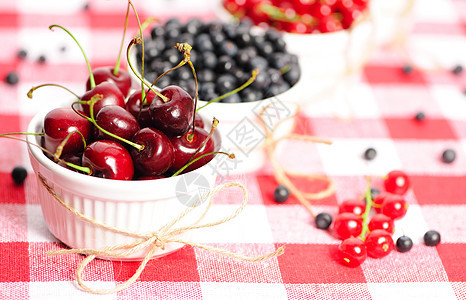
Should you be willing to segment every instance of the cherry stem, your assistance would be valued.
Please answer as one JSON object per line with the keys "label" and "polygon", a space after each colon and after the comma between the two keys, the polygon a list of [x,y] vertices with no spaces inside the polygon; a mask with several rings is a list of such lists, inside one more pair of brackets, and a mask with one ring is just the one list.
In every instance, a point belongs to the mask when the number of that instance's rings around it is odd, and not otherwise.
{"label": "cherry stem", "polygon": [[[141,83],[145,85],[165,102],[167,102],[170,100],[165,96],[163,95],[157,90],[147,83],[145,81],[135,70],[132,64],[130,59],[128,59],[128,64],[134,75],[138,77],[139,80],[141,80]],[[140,37],[134,37],[128,46],[127,51],[127,55],[129,58],[129,54],[131,47],[135,44],[140,43],[141,41]],[[141,99],[145,99],[145,91],[146,90],[142,89],[141,93]]]}
{"label": "cherry stem", "polygon": [[209,101],[204,105],[196,109],[196,113],[197,112],[208,105],[219,101],[223,99],[244,89],[248,86],[253,82],[254,82],[260,70],[256,69],[252,71],[252,75],[244,84],[237,88],[227,93],[220,96],[219,97]]}
{"label": "cherry stem", "polygon": [[[198,100],[198,82],[197,77],[194,66],[190,60],[189,59],[188,63],[191,68],[194,77],[195,83],[195,98],[193,112],[193,123],[192,121],[193,126],[192,127],[193,133],[194,135],[195,125],[196,112]],[[218,125],[218,121],[217,119],[217,123]]]}
{"label": "cherry stem", "polygon": [[63,30],[70,36],[71,36],[76,43],[80,49],[83,55],[86,62],[87,68],[88,66],[90,85],[91,89],[92,89],[96,86],[94,78],[90,64],[88,59],[83,49],[80,44],[76,39],[68,30],[63,27],[59,25],[53,25],[49,26],[49,29],[53,31],[53,27],[57,27]]}
{"label": "cherry stem", "polygon": [[[128,4],[131,5],[138,23],[138,26],[140,31],[141,47],[142,53],[141,58],[142,62],[141,67],[141,77],[144,78],[145,51],[144,46],[144,42],[143,31],[142,27],[137,11],[134,6],[131,0],[128,0]],[[144,83],[142,79],[141,84],[141,88],[142,98],[145,98],[145,94]]]}
{"label": "cherry stem", "polygon": [[36,147],[40,149],[44,152],[48,154],[58,161],[63,163],[70,167],[87,174],[87,175],[91,175],[92,174],[92,170],[90,168],[77,165],[74,164],[55,157],[53,153],[46,149],[38,145],[22,139],[15,137],[11,136],[9,136],[14,134],[35,135],[42,135],[44,134],[34,133],[9,133],[7,134],[0,134],[0,137],[2,137],[19,141],[24,142],[28,144]]}
{"label": "cherry stem", "polygon": [[39,88],[46,86],[53,86],[62,88],[66,90],[72,94],[77,98],[80,99],[80,97],[75,93],[69,89],[63,86],[58,84],[48,83],[46,84],[42,84],[38,86],[33,87],[28,91],[27,96],[28,98],[32,99],[33,95],[33,92]]}
{"label": "cherry stem", "polygon": [[83,148],[86,148],[87,144],[84,136],[83,135],[79,130],[75,130],[75,131],[70,132],[66,137],[58,146],[53,156],[55,159],[59,159],[61,157],[62,153],[63,150],[66,144],[69,140],[73,134],[77,133],[81,136],[83,143]]}
{"label": "cherry stem", "polygon": [[188,163],[175,173],[170,177],[174,177],[178,175],[182,172],[188,167],[192,164],[201,159],[207,156],[211,155],[220,154],[227,155],[230,159],[234,159],[236,155],[218,151],[216,152],[211,152],[200,156]]}
{"label": "cherry stem", "polygon": [[153,22],[158,22],[159,20],[159,19],[152,17],[151,17],[147,19],[142,23],[141,27],[143,31]]}
{"label": "cherry stem", "polygon": [[[74,102],[71,106],[72,108],[77,114],[86,119],[93,124],[101,131],[105,134],[106,134],[127,144],[136,148],[137,150],[142,151],[144,148],[144,146],[133,142],[123,138],[108,131],[103,128],[99,125],[95,119],[94,114],[94,106],[96,102],[100,101],[103,97],[103,95],[99,94],[95,94],[90,100],[86,101],[78,101]],[[91,117],[85,115],[74,108],[75,103],[76,104],[89,105],[89,113]]]}
{"label": "cherry stem", "polygon": [[[194,157],[198,154],[211,138],[215,130],[218,125],[219,121],[214,117],[212,124],[212,127],[208,135],[201,145],[200,146],[192,156],[188,159],[187,163],[188,163],[195,158]],[[188,141],[191,141],[192,141],[192,138],[189,140],[189,137],[194,135],[194,133],[193,133],[188,136]]]}
{"label": "cherry stem", "polygon": [[117,61],[113,71],[113,75],[117,76],[119,75],[119,71],[121,59],[121,55],[123,50],[126,33],[128,22],[130,6],[130,4],[128,3],[126,12],[125,21],[122,39],[119,52]]}
{"label": "cherry stem", "polygon": [[365,239],[366,234],[368,230],[368,224],[369,214],[371,210],[372,206],[372,201],[373,203],[371,192],[371,187],[370,180],[367,185],[366,191],[365,194],[366,202],[366,206],[365,211],[362,216],[363,218],[363,228],[361,233],[359,237],[364,241]]}

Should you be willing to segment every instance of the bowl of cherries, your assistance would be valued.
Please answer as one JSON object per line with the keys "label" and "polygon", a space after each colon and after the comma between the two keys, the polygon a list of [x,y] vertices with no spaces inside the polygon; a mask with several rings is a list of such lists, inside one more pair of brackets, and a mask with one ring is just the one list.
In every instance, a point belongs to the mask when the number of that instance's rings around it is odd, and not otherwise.
{"label": "bowl of cherries", "polygon": [[[160,91],[144,88],[134,89],[134,81],[125,70],[119,68],[119,62],[114,66],[96,68],[92,70],[83,51],[90,72],[85,91],[82,95],[77,95],[63,106],[41,112],[34,116],[29,125],[27,139],[30,162],[38,180],[38,194],[45,222],[52,234],[66,245],[73,248],[102,249],[110,246],[136,242],[137,238],[111,229],[116,228],[122,231],[148,234],[158,230],[177,217],[189,207],[194,210],[176,225],[190,224],[199,219],[202,209],[209,202],[204,200],[215,183],[216,175],[209,162],[217,155],[235,156],[220,152],[221,140],[217,127],[218,119],[209,120],[194,111],[195,101],[185,90],[176,85],[171,85]],[[168,243],[153,255],[162,256],[181,248],[184,244]],[[120,259],[137,260],[143,258],[148,250],[144,248]],[[74,38],[65,28],[52,24],[51,29],[62,28]],[[45,85],[30,89],[29,96],[37,89]],[[143,105],[147,100],[152,105]]]}
{"label": "bowl of cherries", "polygon": [[283,33],[284,39],[288,46],[299,58],[303,67],[302,74],[303,80],[308,83],[306,93],[310,95],[318,95],[326,88],[335,86],[345,75],[361,68],[369,57],[373,47],[374,27],[369,17],[370,12],[369,5],[370,0],[289,0],[285,1],[267,0],[247,0],[243,1],[233,0],[223,0],[221,9],[223,13],[240,20],[246,18],[250,19],[258,27],[272,27]]}

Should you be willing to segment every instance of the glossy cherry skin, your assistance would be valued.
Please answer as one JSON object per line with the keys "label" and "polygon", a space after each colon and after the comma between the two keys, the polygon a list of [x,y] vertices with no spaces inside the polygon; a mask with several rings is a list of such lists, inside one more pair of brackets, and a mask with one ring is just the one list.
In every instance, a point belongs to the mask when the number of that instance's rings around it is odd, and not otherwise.
{"label": "glossy cherry skin", "polygon": [[132,141],[140,145],[144,146],[144,150],[137,150],[135,147],[130,149],[131,156],[133,157],[134,165],[138,173],[142,176],[152,176],[164,174],[172,166],[174,159],[174,151],[173,146],[167,136],[160,131],[153,128],[146,127],[136,132],[132,139]]}
{"label": "glossy cherry skin", "polygon": [[363,262],[364,262],[367,257],[367,253],[366,246],[364,242],[358,238],[351,237],[342,241],[338,248],[338,255],[341,262],[347,266],[351,267],[355,267],[359,266]]}
{"label": "glossy cherry skin", "polygon": [[[87,143],[90,140],[92,132],[92,123],[80,116],[70,108],[56,108],[47,113],[44,119],[44,133],[43,146],[52,153],[54,153],[60,144],[68,135],[70,133],[77,130],[82,134]],[[72,134],[63,149],[62,154],[69,154],[67,153],[75,154],[84,151],[84,146],[82,138],[80,134],[79,133]]]}
{"label": "glossy cherry skin", "polygon": [[366,206],[364,202],[360,200],[354,199],[355,200],[351,199],[352,200],[346,200],[340,204],[339,205],[339,213],[348,212],[353,213],[358,216],[360,216],[365,212]]}
{"label": "glossy cherry skin", "polygon": [[390,234],[384,230],[377,229],[370,232],[367,236],[365,242],[367,249],[368,255],[374,258],[380,258],[385,256],[389,254],[394,248],[394,243],[392,238]]}
{"label": "glossy cherry skin", "polygon": [[350,237],[356,237],[360,235],[362,231],[363,225],[362,218],[352,213],[345,212],[336,216],[334,222],[334,232],[338,238],[342,239],[346,239]]}
{"label": "glossy cherry skin", "polygon": [[[134,116],[129,112],[123,108],[119,106],[113,105],[109,105],[103,107],[98,113],[95,118],[98,125],[111,133],[128,140],[140,129],[139,124]],[[121,143],[119,140],[104,133],[96,127],[94,127],[94,140],[112,140]]]}
{"label": "glossy cherry skin", "polygon": [[[129,93],[132,86],[132,80],[128,72],[124,71],[126,70],[119,69],[118,75],[114,75],[113,70],[114,72],[114,67],[101,67],[93,70],[92,72],[96,86],[101,83],[107,81],[116,85],[125,97],[127,97]],[[86,90],[88,91],[91,89],[89,77],[86,83]]]}
{"label": "glossy cherry skin", "polygon": [[[202,128],[196,127],[195,132],[193,136],[191,141],[188,139],[192,132],[191,131],[182,136],[176,137],[171,137],[170,140],[173,146],[175,153],[175,157],[174,162],[170,170],[174,173],[183,167],[202,144],[208,136],[208,132]],[[206,164],[212,160],[215,155],[209,155],[205,157],[198,160],[192,164],[187,167],[182,173],[185,173],[196,169]],[[202,148],[195,157],[196,158],[208,153],[214,152],[216,147],[213,139],[209,139],[206,144]]]}
{"label": "glossy cherry skin", "polygon": [[87,146],[83,153],[82,162],[82,166],[89,167],[92,171],[92,176],[110,179],[121,180],[130,180],[133,178],[134,172],[133,162],[130,154],[125,147],[118,143],[113,141],[103,140],[92,142]]}
{"label": "glossy cherry skin", "polygon": [[61,161],[57,161],[58,165],[62,166],[70,170],[74,171],[79,172],[78,170],[66,164],[65,162],[67,162],[71,163],[75,165],[82,166],[82,153],[75,153],[77,154],[72,153],[68,153],[68,154],[63,155],[60,157]]}
{"label": "glossy cherry skin", "polygon": [[194,103],[192,97],[183,88],[172,85],[164,88],[159,92],[170,100],[164,103],[160,97],[155,97],[149,109],[152,121],[152,127],[156,128],[164,133],[168,136],[180,136],[186,134],[192,124]]}
{"label": "glossy cherry skin", "polygon": [[146,104],[141,107],[141,102],[142,94],[141,90],[137,90],[130,95],[126,103],[126,110],[130,112],[139,122],[141,128],[150,127],[152,120],[150,114],[149,108],[152,102],[156,95],[153,91],[146,92]]}
{"label": "glossy cherry skin", "polygon": [[[103,96],[103,98],[95,103],[93,109],[94,115],[95,117],[102,107],[109,105],[116,105],[125,108],[125,98],[121,91],[117,88],[115,84],[110,82],[106,81],[95,86],[95,88],[86,92],[81,98],[81,101],[87,101],[91,99],[95,95],[99,94]],[[82,109],[87,116],[90,116],[90,109],[89,105],[83,104]]]}

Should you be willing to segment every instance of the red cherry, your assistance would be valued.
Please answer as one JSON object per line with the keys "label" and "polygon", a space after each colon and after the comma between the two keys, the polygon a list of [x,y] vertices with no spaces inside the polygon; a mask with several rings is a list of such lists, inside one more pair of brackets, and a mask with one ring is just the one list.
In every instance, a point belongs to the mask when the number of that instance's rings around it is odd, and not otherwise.
{"label": "red cherry", "polygon": [[[121,91],[117,88],[115,84],[105,81],[95,86],[95,88],[86,92],[81,98],[81,101],[87,101],[91,99],[95,95],[99,94],[103,96],[103,98],[95,103],[94,108],[94,115],[95,117],[101,108],[107,105],[116,105],[125,108],[125,98]],[[89,105],[83,104],[82,108],[84,112],[87,116],[90,116]]]}
{"label": "red cherry", "polygon": [[395,220],[395,219],[399,219],[405,216],[407,212],[408,206],[404,198],[398,195],[392,195],[388,197],[387,197],[383,203],[382,208],[382,213],[387,216]]}
{"label": "red cherry", "polygon": [[360,235],[362,231],[363,226],[362,219],[354,214],[352,213],[346,212],[336,216],[333,227],[335,233],[338,238],[342,239],[346,239],[350,237],[356,237]]}
{"label": "red cherry", "polygon": [[387,231],[387,232],[392,234],[394,231],[394,224],[393,219],[383,214],[375,214],[371,219],[368,225],[368,227],[369,231],[373,231],[379,229]]}
{"label": "red cherry", "polygon": [[[202,128],[196,127],[194,135],[192,135],[192,140],[188,140],[191,135],[191,131],[183,136],[170,138],[171,143],[172,142],[175,153],[175,157],[171,170],[173,173],[177,171],[183,167],[202,144],[208,136],[210,134]],[[187,167],[182,173],[188,172],[198,168],[206,164],[213,159],[214,155],[210,155],[205,157],[198,160],[192,164]],[[214,152],[216,147],[213,139],[209,139],[205,145],[201,149],[195,157],[196,158],[208,153]]]}
{"label": "red cherry", "polygon": [[[101,67],[95,69],[92,71],[96,85],[107,81],[115,84],[125,97],[128,96],[130,90],[132,85],[132,80],[128,72],[120,69],[119,68],[118,75],[114,74],[114,67]],[[87,79],[86,86],[87,91],[91,90],[90,78]]]}
{"label": "red cherry", "polygon": [[166,136],[161,132],[152,128],[146,127],[136,132],[132,139],[132,141],[144,147],[143,150],[138,150],[134,148],[129,149],[132,157],[133,157],[134,165],[136,169],[141,176],[149,176],[160,175],[164,173],[172,166],[174,159],[174,151],[173,146],[167,136]]}
{"label": "red cherry", "polygon": [[83,166],[88,167],[92,170],[92,176],[118,180],[130,180],[133,178],[134,172],[133,162],[129,153],[122,145],[113,141],[101,140],[102,141],[97,141],[90,144],[86,147],[83,153],[82,162]]}
{"label": "red cherry", "polygon": [[364,242],[358,238],[351,237],[342,241],[338,248],[338,255],[342,263],[350,267],[357,267],[366,260],[367,254],[366,246]]}
{"label": "red cherry", "polygon": [[223,7],[232,14],[235,15],[244,15],[247,1],[245,0],[223,0]]}
{"label": "red cherry", "polygon": [[139,90],[134,92],[129,96],[125,106],[128,111],[137,119],[139,123],[141,128],[149,127],[152,122],[150,114],[149,108],[152,102],[156,95],[153,91],[146,91],[146,102],[141,109],[141,102],[142,92],[143,91]]}
{"label": "red cherry", "polygon": [[386,191],[390,193],[396,194],[403,195],[406,193],[409,188],[410,184],[409,178],[408,178],[407,174],[402,171],[398,170],[393,170],[388,173],[384,181],[384,186]]}
{"label": "red cherry", "polygon": [[368,255],[374,258],[381,258],[389,254],[394,248],[394,243],[392,238],[390,234],[384,230],[377,229],[370,232],[367,236],[365,242],[367,249]]}
{"label": "red cherry", "polygon": [[[90,141],[92,125],[89,121],[79,115],[70,108],[56,108],[47,113],[44,119],[44,138],[43,140],[45,149],[53,153],[54,153],[62,141],[72,132],[77,130],[82,134],[86,141]],[[84,146],[81,134],[76,133],[71,135],[63,149],[62,154],[66,154],[70,153],[74,154],[84,151]]]}
{"label": "red cherry", "polygon": [[358,216],[362,216],[364,214],[366,207],[365,203],[363,201],[354,199],[356,200],[347,200],[343,202],[339,205],[339,214],[346,212],[350,212],[353,213]]}
{"label": "red cherry", "polygon": [[152,127],[156,128],[164,133],[168,136],[178,136],[186,134],[192,124],[194,103],[192,97],[185,90],[180,87],[172,85],[164,88],[159,92],[170,100],[164,103],[159,96],[155,97],[149,108],[152,121]]}
{"label": "red cherry", "polygon": [[[102,107],[96,116],[96,120],[97,124],[105,130],[115,135],[124,139],[129,139],[140,129],[139,124],[134,116],[129,112],[123,108],[119,106],[113,105],[109,105]],[[106,134],[100,130],[96,127],[94,127],[94,140],[112,140],[117,142],[121,142],[119,140]]]}

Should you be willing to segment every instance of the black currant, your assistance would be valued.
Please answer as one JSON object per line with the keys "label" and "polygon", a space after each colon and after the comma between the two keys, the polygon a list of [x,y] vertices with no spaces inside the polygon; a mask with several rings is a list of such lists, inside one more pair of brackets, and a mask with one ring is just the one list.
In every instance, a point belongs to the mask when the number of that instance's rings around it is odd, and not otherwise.
{"label": "black currant", "polygon": [[45,55],[40,55],[38,59],[38,62],[41,63],[45,63],[47,60]]}
{"label": "black currant", "polygon": [[28,174],[27,170],[24,167],[20,166],[16,166],[12,171],[11,175],[13,180],[16,185],[22,185],[24,182]]}
{"label": "black currant", "polygon": [[322,229],[328,229],[330,226],[332,222],[332,218],[330,214],[323,212],[321,213],[320,213],[315,217],[315,221],[317,228]]}
{"label": "black currant", "polygon": [[402,71],[404,74],[411,74],[413,70],[412,66],[408,65],[404,65],[406,66],[403,66]]}
{"label": "black currant", "polygon": [[19,77],[17,73],[13,71],[8,73],[5,79],[6,83],[10,84],[11,85],[16,85],[19,81]]}
{"label": "black currant", "polygon": [[456,65],[452,70],[453,74],[458,75],[460,75],[463,71],[463,66],[461,65]]}
{"label": "black currant", "polygon": [[431,231],[427,231],[424,236],[424,241],[427,246],[435,246],[439,244],[441,240],[441,238],[440,233],[434,230],[429,230]]}
{"label": "black currant", "polygon": [[287,187],[283,185],[278,185],[275,190],[274,193],[274,201],[278,203],[283,203],[287,201],[290,195],[290,193]]}
{"label": "black currant", "polygon": [[415,115],[415,119],[418,121],[423,121],[425,118],[425,114],[423,112],[419,112]]}
{"label": "black currant", "polygon": [[18,58],[22,59],[26,58],[28,53],[27,52],[25,49],[20,49],[17,54]]}
{"label": "black currant", "polygon": [[396,247],[398,251],[403,253],[406,252],[410,251],[413,246],[413,242],[411,238],[407,236],[401,236],[397,239],[396,243]]}
{"label": "black currant", "polygon": [[445,163],[451,163],[455,161],[456,157],[456,152],[452,149],[446,149],[442,154],[442,161]]}
{"label": "black currant", "polygon": [[377,152],[374,148],[370,147],[371,148],[367,148],[364,153],[364,158],[367,160],[372,160],[376,157],[377,153]]}

